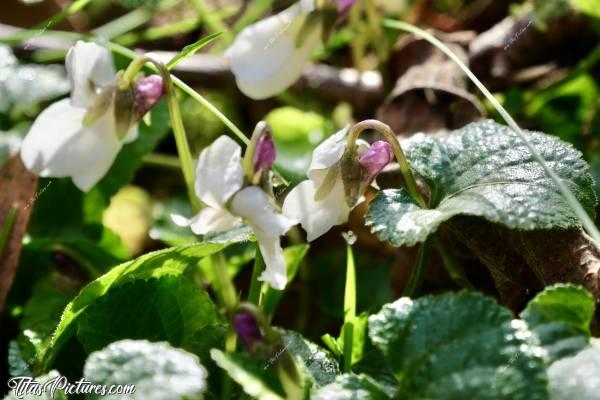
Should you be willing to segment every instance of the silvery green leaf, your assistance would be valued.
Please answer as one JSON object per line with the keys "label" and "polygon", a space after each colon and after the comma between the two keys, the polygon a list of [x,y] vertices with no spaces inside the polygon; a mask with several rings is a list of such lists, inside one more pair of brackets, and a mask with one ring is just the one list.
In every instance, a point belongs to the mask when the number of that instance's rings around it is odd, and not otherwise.
{"label": "silvery green leaf", "polygon": [[572,357],[564,358],[553,363],[548,370],[550,393],[550,400],[596,400],[600,391],[600,341],[596,339],[592,342],[592,346],[581,351]]}
{"label": "silvery green leaf", "polygon": [[97,385],[135,385],[135,391],[131,394],[103,396],[93,395],[87,395],[87,399],[108,399],[115,400],[119,399],[136,400],[197,400],[202,399],[207,386],[207,371],[196,356],[179,349],[174,348],[165,343],[154,343],[144,340],[131,340],[127,339],[112,343],[105,348],[90,355],[85,364],[84,373],[85,379]]}
{"label": "silvery green leaf", "polygon": [[383,354],[384,360],[399,381],[398,392],[405,399],[434,399],[457,400],[467,399],[490,400],[547,400],[547,387],[544,351],[537,343],[537,338],[522,320],[514,320],[511,312],[497,304],[494,300],[473,292],[463,292],[429,296],[413,300],[405,297],[383,307],[379,313],[370,316],[368,330],[371,341]]}
{"label": "silvery green leaf", "polygon": [[385,392],[381,386],[373,379],[366,375],[358,375],[346,374],[338,377],[335,381],[320,389],[313,398],[316,400],[383,400],[392,399]]}
{"label": "silvery green leaf", "polygon": [[[525,145],[510,128],[490,121],[469,124],[461,129],[442,136],[415,135],[404,143],[407,158],[412,168],[428,185],[431,193],[431,209],[421,209],[404,189],[383,191],[370,204],[367,221],[379,238],[390,242],[396,246],[410,246],[423,241],[432,233],[436,231],[441,223],[459,215],[477,216],[512,229],[524,230],[547,229],[574,229],[580,227],[579,219],[566,202],[553,181],[549,179],[539,163],[534,159]],[[525,132],[529,139],[548,164],[567,185],[592,217],[597,203],[593,179],[589,172],[589,167],[578,150],[554,137],[536,132]]]}
{"label": "silvery green leaf", "polygon": [[36,104],[40,102],[49,100],[65,94],[69,91],[69,84],[63,67],[56,65],[45,66],[41,65],[19,65],[16,60],[9,47],[0,45],[0,113],[6,112],[15,107],[28,107]]}

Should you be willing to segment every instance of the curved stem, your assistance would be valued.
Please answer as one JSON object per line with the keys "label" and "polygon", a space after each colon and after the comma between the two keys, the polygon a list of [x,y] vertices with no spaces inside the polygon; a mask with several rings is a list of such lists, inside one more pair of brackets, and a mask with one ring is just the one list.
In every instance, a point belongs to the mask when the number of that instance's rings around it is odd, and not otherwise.
{"label": "curved stem", "polygon": [[462,61],[459,57],[450,50],[446,45],[429,33],[417,27],[400,21],[392,20],[385,20],[384,25],[391,28],[406,31],[414,34],[426,40],[443,52],[460,67],[496,109],[503,118],[528,148],[533,157],[541,166],[547,175],[556,185],[566,201],[579,218],[584,228],[595,241],[600,243],[600,232],[592,219],[587,213],[584,208],[561,178],[550,168],[543,158],[538,152],[515,121],[490,92]]}
{"label": "curved stem", "polygon": [[399,142],[391,128],[387,125],[377,120],[369,119],[371,120],[365,120],[354,125],[349,131],[347,147],[350,151],[355,151],[357,137],[365,130],[370,129],[375,130],[383,135],[392,147],[395,157],[399,165],[402,174],[406,183],[408,191],[415,201],[423,208],[427,208],[427,204],[417,185],[405,155]]}
{"label": "curved stem", "polygon": [[202,206],[194,191],[195,179],[194,165],[179,106],[170,73],[167,68],[162,62],[155,60],[148,56],[144,55],[135,58],[130,64],[122,76],[118,83],[120,88],[125,88],[130,86],[141,69],[148,63],[152,64],[159,73],[162,78],[167,98],[171,123],[181,164],[182,170],[188,193],[188,196],[194,213],[200,210]]}
{"label": "curved stem", "polygon": [[421,244],[418,250],[417,256],[414,268],[411,274],[408,282],[403,292],[403,296],[414,297],[414,296],[420,287],[424,279],[426,273],[430,252],[431,239],[428,238],[426,241]]}

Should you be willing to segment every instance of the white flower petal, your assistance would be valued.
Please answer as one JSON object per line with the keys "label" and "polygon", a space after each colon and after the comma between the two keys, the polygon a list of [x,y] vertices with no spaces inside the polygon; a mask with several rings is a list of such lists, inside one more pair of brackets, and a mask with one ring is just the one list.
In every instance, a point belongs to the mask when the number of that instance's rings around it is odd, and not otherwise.
{"label": "white flower petal", "polygon": [[86,111],[80,108],[73,107],[67,98],[53,104],[41,113],[33,124],[23,143],[21,150],[21,157],[26,167],[41,176],[46,177],[72,177],[75,184],[83,191],[87,191],[99,181],[109,169],[121,148],[121,144],[114,133],[114,123],[112,115],[108,114],[104,116],[91,126],[83,128],[82,121]]}
{"label": "white flower petal", "polygon": [[258,239],[260,250],[265,262],[266,269],[259,279],[266,281],[273,287],[277,289],[284,289],[287,279],[285,261],[280,243],[280,236],[286,233],[297,221],[287,217],[278,212],[269,196],[261,189],[253,185],[242,190],[234,196],[231,206],[232,213],[240,216],[250,225]]}
{"label": "white flower petal", "polygon": [[302,0],[278,14],[267,18],[245,28],[236,38],[234,42],[227,50],[225,54],[229,61],[237,83],[241,91],[248,96],[255,99],[265,99],[283,91],[299,78],[305,63],[310,57],[320,38],[321,28],[320,24],[315,25],[314,29],[304,36],[302,42],[297,48],[297,37],[306,19],[306,15],[314,10],[314,0]]}
{"label": "white flower petal", "polygon": [[254,231],[258,241],[259,247],[265,263],[265,269],[258,278],[259,281],[266,281],[273,289],[283,290],[287,283],[287,276],[285,259],[279,236],[271,236],[260,230],[255,228]]}
{"label": "white flower petal", "polygon": [[195,187],[196,193],[200,200],[211,207],[219,209],[224,208],[227,201],[243,186],[243,169],[241,163],[241,148],[235,141],[226,136],[221,136],[201,152],[196,171],[196,182]]}
{"label": "white flower petal", "polygon": [[278,212],[270,197],[261,189],[255,186],[248,186],[235,195],[231,204],[231,209],[232,213],[243,218],[253,227],[258,227],[268,235],[273,236],[283,235],[294,225],[298,223],[298,220],[291,219]]}
{"label": "white flower petal", "polygon": [[197,215],[190,219],[177,215],[170,215],[174,223],[179,226],[191,227],[192,232],[199,235],[213,232],[221,232],[229,230],[242,221],[239,217],[234,216],[226,210],[209,207],[204,207]]}
{"label": "white flower petal", "polygon": [[316,147],[313,152],[310,166],[307,174],[310,179],[314,181],[317,187],[323,182],[327,173],[327,169],[340,161],[346,149],[347,137],[349,127],[346,127],[328,138]]}
{"label": "white flower petal", "polygon": [[290,218],[299,220],[303,228],[307,233],[307,240],[312,241],[329,231],[333,226],[345,223],[348,219],[351,209],[347,206],[344,192],[343,183],[340,178],[335,184],[328,196],[317,202],[314,199],[316,190],[314,181],[308,180],[304,181],[299,184],[287,195],[283,205],[283,213]]}
{"label": "white flower petal", "polygon": [[115,77],[115,71],[111,52],[107,49],[94,43],[90,43],[79,41],[68,51],[66,58],[66,66],[71,85],[71,100],[73,105],[77,107],[89,107],[92,103],[98,86],[103,86],[111,82]]}

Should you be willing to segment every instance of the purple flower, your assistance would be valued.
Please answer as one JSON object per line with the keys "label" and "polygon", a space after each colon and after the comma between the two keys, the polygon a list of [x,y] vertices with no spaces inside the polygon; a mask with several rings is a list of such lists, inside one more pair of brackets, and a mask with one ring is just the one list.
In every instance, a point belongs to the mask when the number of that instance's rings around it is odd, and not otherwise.
{"label": "purple flower", "polygon": [[263,337],[257,322],[253,315],[247,312],[242,311],[235,316],[233,320],[233,326],[246,350],[250,351],[255,343],[261,341]]}
{"label": "purple flower", "polygon": [[162,78],[158,75],[150,75],[138,81],[134,86],[135,100],[135,106],[136,114],[140,117],[144,116],[165,94],[165,90]]}
{"label": "purple flower", "polygon": [[347,12],[353,5],[356,1],[357,0],[336,0],[337,10],[338,8],[338,13],[343,14]]}
{"label": "purple flower", "polygon": [[276,151],[274,143],[270,135],[262,135],[257,144],[253,164],[253,169],[255,173],[262,169],[263,170],[268,170],[273,164],[275,160],[276,156]]}
{"label": "purple flower", "polygon": [[364,151],[361,154],[359,158],[359,164],[361,165],[363,173],[363,181],[369,183],[375,178],[394,157],[392,147],[387,141],[377,141],[372,144]]}

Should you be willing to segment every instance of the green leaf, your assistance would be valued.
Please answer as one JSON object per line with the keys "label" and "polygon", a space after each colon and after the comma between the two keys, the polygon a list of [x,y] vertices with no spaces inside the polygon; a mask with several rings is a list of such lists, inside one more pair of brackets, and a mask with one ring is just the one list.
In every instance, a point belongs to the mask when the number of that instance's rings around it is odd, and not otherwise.
{"label": "green leaf", "polygon": [[168,62],[166,66],[169,71],[176,66],[180,62],[189,57],[190,57],[203,47],[205,46],[224,33],[225,32],[216,32],[205,37],[199,40],[192,44],[186,46]]}
{"label": "green leaf", "polygon": [[380,312],[369,318],[369,336],[374,345],[380,349],[385,359],[400,382],[399,393],[410,399],[433,399],[442,398],[447,400],[473,398],[478,399],[534,400],[547,398],[545,366],[543,358],[544,351],[536,342],[536,337],[527,328],[523,321],[513,320],[510,310],[501,307],[492,299],[470,292],[459,292],[434,297],[428,296],[413,301],[408,298],[402,298],[395,302],[384,306]]}
{"label": "green leaf", "polygon": [[368,376],[364,375],[345,374],[336,378],[336,381],[320,389],[312,398],[315,400],[383,400],[390,399],[380,385]]}
{"label": "green leaf", "polygon": [[555,362],[549,367],[548,372],[550,392],[550,400],[597,400],[600,392],[600,340],[594,338],[592,346],[581,351],[574,356],[561,359]]}
{"label": "green leaf", "polygon": [[600,8],[595,0],[569,0],[575,7],[578,10],[582,13],[594,18],[600,19]]}
{"label": "green leaf", "polygon": [[[436,231],[441,223],[459,215],[477,216],[512,229],[526,230],[545,229],[575,229],[581,226],[580,221],[554,184],[515,133],[507,127],[491,121],[473,123],[448,135],[435,137],[418,134],[405,142],[406,154],[412,168],[429,186],[432,200],[430,209],[421,209],[403,189],[382,191],[370,204],[367,222],[380,239],[388,241],[395,246],[410,246],[423,241],[432,233]],[[589,172],[589,167],[579,152],[570,145],[550,136],[534,132],[525,132],[537,151],[545,158],[546,162],[567,185],[592,217],[597,203],[593,179]]]}
{"label": "green leaf", "polygon": [[207,371],[199,361],[198,357],[179,349],[174,348],[165,343],[153,343],[143,340],[123,340],[113,343],[102,350],[91,354],[85,364],[84,375],[87,380],[97,385],[124,385],[124,390],[134,385],[134,393],[119,396],[115,395],[111,396],[87,395],[85,399],[105,399],[152,400],[201,400],[207,387]]}
{"label": "green leaf", "polygon": [[[116,340],[128,338],[155,341],[166,340],[172,345],[202,355],[208,355],[209,347],[193,348],[199,344],[203,345],[195,335],[205,328],[203,334],[210,334],[208,327],[214,327],[219,333],[223,333],[221,317],[207,293],[186,277],[163,276],[162,277],[145,280],[138,279],[110,290],[102,297],[87,307],[78,320],[77,336],[87,354],[100,349]],[[128,312],[119,312],[125,306]]]}
{"label": "green leaf", "polygon": [[[307,243],[300,245],[296,245],[285,248],[284,253],[287,271],[287,281],[289,285],[292,282],[296,275],[310,247]],[[285,291],[274,289],[268,285],[266,290],[263,294],[262,304],[263,310],[267,315],[273,315],[278,303],[285,293]]]}
{"label": "green leaf", "polygon": [[581,134],[585,124],[589,123],[594,113],[599,96],[599,89],[593,78],[588,74],[581,74],[575,78],[538,93],[531,93],[531,99],[524,111],[526,116],[536,121],[540,129],[571,142],[577,141],[577,136]]}
{"label": "green leaf", "polygon": [[304,338],[300,333],[289,330],[283,332],[283,341],[287,350],[296,357],[299,363],[303,364],[306,370],[310,375],[316,386],[323,386],[332,382],[340,373],[339,365],[332,355],[326,350],[314,343]]}
{"label": "green leaf", "polygon": [[275,369],[270,367],[265,361],[251,357],[247,354],[229,353],[225,353],[217,349],[212,349],[210,353],[211,357],[219,367],[225,370],[233,380],[239,384],[245,392],[259,400],[283,400],[285,395]]}
{"label": "green leaf", "polygon": [[199,244],[177,247],[146,254],[132,261],[119,265],[101,277],[84,287],[75,299],[68,304],[64,311],[59,324],[45,353],[38,355],[46,369],[55,359],[65,345],[75,334],[79,318],[87,308],[114,288],[137,279],[143,279],[156,278],[167,275],[180,275],[193,266],[202,258],[222,250],[235,241],[249,240],[247,236],[240,236],[236,237],[230,236],[231,242],[223,242],[213,243],[208,241]]}
{"label": "green leaf", "polygon": [[367,330],[368,314],[364,312],[359,315],[347,320],[341,328],[340,335],[337,340],[337,343],[340,349],[345,349],[345,333],[346,329],[352,329],[352,337],[351,360],[351,365],[353,365],[360,361],[363,355],[365,344],[365,340],[367,336]]}
{"label": "green leaf", "polygon": [[548,352],[551,361],[576,353],[588,344],[591,335],[590,326],[595,310],[595,303],[592,295],[583,288],[568,284],[559,284],[545,289],[529,302],[521,316],[538,336],[542,344]]}

